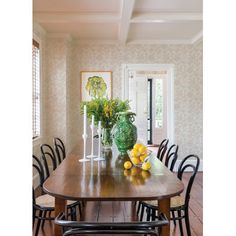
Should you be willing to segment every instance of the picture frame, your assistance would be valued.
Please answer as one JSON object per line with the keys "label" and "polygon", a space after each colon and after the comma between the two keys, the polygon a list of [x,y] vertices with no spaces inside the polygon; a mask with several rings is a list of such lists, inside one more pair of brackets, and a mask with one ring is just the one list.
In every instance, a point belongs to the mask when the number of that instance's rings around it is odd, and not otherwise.
{"label": "picture frame", "polygon": [[109,99],[112,98],[112,72],[110,71],[81,71],[80,74],[80,95],[81,101],[89,101],[93,99],[94,98],[104,97]]}

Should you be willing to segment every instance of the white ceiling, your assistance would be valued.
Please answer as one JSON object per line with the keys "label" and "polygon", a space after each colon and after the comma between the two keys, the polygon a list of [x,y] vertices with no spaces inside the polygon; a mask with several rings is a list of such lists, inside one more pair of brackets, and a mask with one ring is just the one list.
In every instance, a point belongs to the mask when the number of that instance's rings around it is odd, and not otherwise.
{"label": "white ceiling", "polygon": [[33,0],[33,20],[46,30],[49,35],[68,35],[74,39],[83,42],[122,43],[126,44],[149,43],[156,43],[191,44],[202,38],[202,0]]}

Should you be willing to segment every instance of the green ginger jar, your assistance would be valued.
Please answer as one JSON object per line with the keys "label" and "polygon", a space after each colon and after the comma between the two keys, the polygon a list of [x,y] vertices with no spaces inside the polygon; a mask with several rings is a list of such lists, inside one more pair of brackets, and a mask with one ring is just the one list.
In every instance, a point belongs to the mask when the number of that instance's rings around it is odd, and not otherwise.
{"label": "green ginger jar", "polygon": [[117,113],[117,121],[113,129],[113,132],[115,143],[118,149],[121,154],[127,154],[127,150],[132,149],[137,140],[137,129],[135,125],[133,124],[134,120],[135,113],[131,112],[127,111],[129,112],[121,112]]}

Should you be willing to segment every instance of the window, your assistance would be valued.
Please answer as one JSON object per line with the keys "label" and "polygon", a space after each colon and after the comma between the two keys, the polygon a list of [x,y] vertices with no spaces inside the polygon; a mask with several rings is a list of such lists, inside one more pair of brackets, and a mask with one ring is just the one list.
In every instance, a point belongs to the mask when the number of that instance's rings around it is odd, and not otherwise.
{"label": "window", "polygon": [[158,128],[162,128],[163,124],[163,81],[160,79],[156,79],[156,102],[155,100],[156,104],[156,116],[155,127]]}
{"label": "window", "polygon": [[40,135],[40,53],[39,44],[37,41],[33,40],[32,51],[32,126],[33,138],[39,137]]}

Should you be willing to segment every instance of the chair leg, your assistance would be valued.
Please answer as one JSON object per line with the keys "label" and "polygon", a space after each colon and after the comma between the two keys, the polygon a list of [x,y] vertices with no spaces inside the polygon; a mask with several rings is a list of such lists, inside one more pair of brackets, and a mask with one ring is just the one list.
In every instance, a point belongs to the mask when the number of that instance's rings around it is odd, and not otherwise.
{"label": "chair leg", "polygon": [[152,221],[155,221],[156,216],[155,212],[156,214],[156,210],[154,209],[151,210]]}
{"label": "chair leg", "polygon": [[175,226],[176,226],[176,218],[175,220],[176,216],[175,218],[175,212],[173,211],[171,212],[173,221]]}
{"label": "chair leg", "polygon": [[38,218],[39,216],[38,220],[35,232],[35,236],[39,235],[38,234],[41,222],[41,219],[40,218],[42,217],[42,213],[44,212],[40,211],[39,212]]}
{"label": "chair leg", "polygon": [[141,201],[138,201],[137,214],[138,216],[141,208]]}
{"label": "chair leg", "polygon": [[47,211],[44,211],[43,218],[45,219],[42,219],[42,223],[41,228],[43,229],[44,226],[47,213]]}
{"label": "chair leg", "polygon": [[80,201],[78,205],[79,210],[80,218],[82,217],[82,207]]}
{"label": "chair leg", "polygon": [[[179,221],[180,235],[183,236],[183,232],[182,219],[177,220]],[[181,210],[178,210],[177,213],[178,213],[178,217],[181,217]]]}
{"label": "chair leg", "polygon": [[150,221],[151,215],[151,209],[149,208],[147,208],[147,221]]}
{"label": "chair leg", "polygon": [[140,221],[144,220],[143,219],[144,210],[144,206],[145,205],[141,204],[141,210],[140,217]]}
{"label": "chair leg", "polygon": [[185,221],[187,233],[188,236],[191,236],[191,231],[190,227],[189,214],[188,209],[186,209],[185,212]]}

